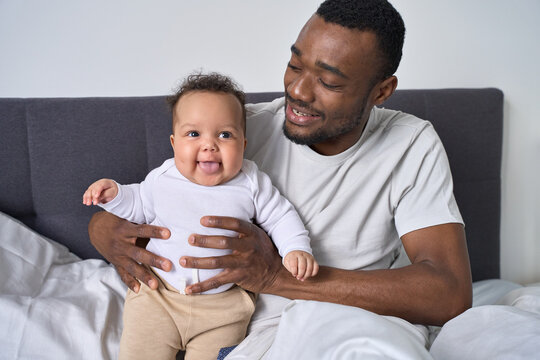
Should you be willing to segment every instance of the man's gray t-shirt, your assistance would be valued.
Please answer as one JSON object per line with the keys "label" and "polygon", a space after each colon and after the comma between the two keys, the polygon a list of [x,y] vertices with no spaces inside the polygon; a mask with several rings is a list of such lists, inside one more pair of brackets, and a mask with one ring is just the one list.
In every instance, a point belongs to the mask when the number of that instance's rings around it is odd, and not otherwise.
{"label": "man's gray t-shirt", "polygon": [[[453,195],[453,184],[447,157],[441,141],[430,123],[408,114],[387,109],[373,108],[364,132],[357,143],[342,153],[334,156],[324,156],[317,153],[308,146],[294,144],[283,135],[282,127],[284,120],[284,98],[268,103],[248,105],[247,146],[245,157],[256,162],[260,169],[269,175],[274,185],[296,208],[309,233],[314,256],[320,265],[352,270],[382,269],[390,267],[398,255],[401,243],[400,237],[409,232],[431,226],[447,223],[464,223]],[[254,320],[278,315],[285,301],[270,295],[261,295]]]}

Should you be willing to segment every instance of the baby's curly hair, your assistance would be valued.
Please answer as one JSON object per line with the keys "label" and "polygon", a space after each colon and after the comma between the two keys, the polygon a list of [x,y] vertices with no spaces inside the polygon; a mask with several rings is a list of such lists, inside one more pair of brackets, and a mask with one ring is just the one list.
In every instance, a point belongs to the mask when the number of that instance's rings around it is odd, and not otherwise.
{"label": "baby's curly hair", "polygon": [[[170,106],[173,113],[176,105],[182,96],[188,93],[199,91],[204,92],[211,92],[231,94],[237,98],[241,105],[242,109],[242,121],[245,133],[246,114],[245,105],[245,94],[235,82],[232,78],[216,72],[209,73],[195,73],[188,75],[172,95],[167,97],[167,101]],[[173,127],[174,125],[174,115],[173,117]]]}
{"label": "baby's curly hair", "polygon": [[402,51],[405,34],[405,26],[401,16],[397,10],[386,0],[326,0],[319,7],[316,14],[321,17],[327,22],[337,24],[347,28],[373,32],[377,38],[383,61],[379,70],[379,79],[384,79],[394,74],[398,68],[402,55]]}

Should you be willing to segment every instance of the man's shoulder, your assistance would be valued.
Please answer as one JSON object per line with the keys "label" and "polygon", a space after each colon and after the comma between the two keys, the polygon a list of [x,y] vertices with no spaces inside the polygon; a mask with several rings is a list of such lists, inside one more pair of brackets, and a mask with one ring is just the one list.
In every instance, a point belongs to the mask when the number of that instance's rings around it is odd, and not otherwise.
{"label": "man's shoulder", "polygon": [[248,118],[265,117],[272,117],[279,113],[282,109],[284,105],[285,101],[283,97],[275,99],[271,102],[266,102],[250,104],[246,104],[246,114]]}
{"label": "man's shoulder", "polygon": [[408,137],[409,141],[413,138],[422,137],[433,138],[437,138],[438,136],[430,121],[423,119],[411,114],[396,110],[375,107],[374,110],[375,121],[371,125],[371,131],[374,132],[378,130],[390,136],[393,134],[399,137]]}
{"label": "man's shoulder", "polygon": [[422,119],[414,115],[397,110],[394,110],[381,107],[375,107],[374,109],[375,115],[377,119],[377,125],[383,127],[387,129],[398,126],[406,126],[416,128],[423,128],[430,125],[429,121]]}
{"label": "man's shoulder", "polygon": [[282,136],[281,130],[285,114],[283,109],[285,101],[283,97],[270,102],[253,104],[246,105],[247,125],[247,134],[248,144],[244,155],[252,160],[254,154],[260,151],[264,144],[272,143]]}

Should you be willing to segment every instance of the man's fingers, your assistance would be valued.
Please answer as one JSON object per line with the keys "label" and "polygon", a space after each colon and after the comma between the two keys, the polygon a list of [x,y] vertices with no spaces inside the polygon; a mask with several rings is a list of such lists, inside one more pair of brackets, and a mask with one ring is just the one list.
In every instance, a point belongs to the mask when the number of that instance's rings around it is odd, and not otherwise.
{"label": "man's fingers", "polygon": [[247,251],[251,249],[252,244],[237,237],[232,237],[213,235],[205,235],[193,234],[188,237],[188,242],[190,245],[205,248],[223,249],[227,249],[243,251]]}
{"label": "man's fingers", "polygon": [[[129,259],[124,267],[125,271],[132,277],[138,279],[147,285],[152,289],[157,289],[158,285],[158,280],[150,270],[144,266],[139,264],[133,260]],[[133,283],[130,281],[128,277],[129,283]],[[123,276],[122,279],[125,283]],[[127,282],[127,285],[131,287]]]}
{"label": "man's fingers", "polygon": [[240,234],[249,234],[254,231],[253,229],[254,227],[252,223],[250,222],[231,217],[209,216],[203,216],[200,221],[201,225],[208,227],[214,228],[225,229],[235,231]]}
{"label": "man's fingers", "polygon": [[207,257],[201,258],[184,256],[180,258],[179,263],[182,267],[188,268],[209,269],[215,269],[235,267],[242,267],[241,261],[236,257],[229,255],[223,255],[225,256]]}
{"label": "man's fingers", "polygon": [[225,280],[226,276],[223,272],[213,277],[204,281],[187,286],[185,290],[186,294],[195,294],[199,293],[220,287],[224,284],[231,283],[235,282],[231,280]]}
{"label": "man's fingers", "polygon": [[130,289],[136,293],[138,293],[140,289],[140,284],[137,280],[136,278],[131,275],[130,275],[128,271],[121,267],[116,267],[116,269],[121,279]]}
{"label": "man's fingers", "polygon": [[137,229],[137,233],[136,236],[142,238],[149,238],[168,239],[170,236],[170,231],[167,229],[163,227],[154,226],[152,225],[142,224],[140,225],[136,225]]}
{"label": "man's fingers", "polygon": [[165,271],[170,271],[172,268],[172,264],[170,260],[163,257],[158,256],[142,248],[138,247],[133,247],[133,246],[128,249],[128,253],[127,255],[138,263],[161,269]]}

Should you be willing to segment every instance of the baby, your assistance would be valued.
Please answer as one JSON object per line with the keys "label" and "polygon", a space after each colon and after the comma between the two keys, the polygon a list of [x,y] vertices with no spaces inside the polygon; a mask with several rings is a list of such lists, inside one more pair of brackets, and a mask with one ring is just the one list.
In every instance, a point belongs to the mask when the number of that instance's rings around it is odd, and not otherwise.
{"label": "baby", "polygon": [[[297,279],[302,280],[317,274],[318,266],[312,255],[307,231],[294,208],[272,185],[268,176],[258,170],[253,162],[242,158],[247,141],[245,137],[246,129],[245,95],[230,78],[215,73],[190,75],[170,99],[173,113],[173,133],[170,138],[175,158],[166,160],[160,167],[151,171],[141,184],[121,185],[110,179],[101,179],[92,184],[83,195],[84,205],[99,205],[109,212],[133,222],[157,225],[170,229],[172,237],[168,240],[151,239],[146,249],[170,259],[178,259],[182,256],[208,257],[228,254],[227,250],[210,249],[188,246],[187,238],[192,234],[236,236],[232,231],[207,228],[200,225],[200,218],[207,215],[228,216],[255,222],[265,230],[274,242],[284,260],[283,264]],[[227,284],[199,295],[185,295],[185,287],[219,274],[220,270],[185,269],[174,262],[173,269],[169,273],[153,267],[160,280],[158,289],[153,291],[142,283],[138,294],[128,290],[124,311],[124,327],[120,347],[120,359],[174,359],[178,350],[186,350],[186,359],[216,359],[220,348],[237,344],[243,339],[255,305],[255,296],[233,284]]]}

